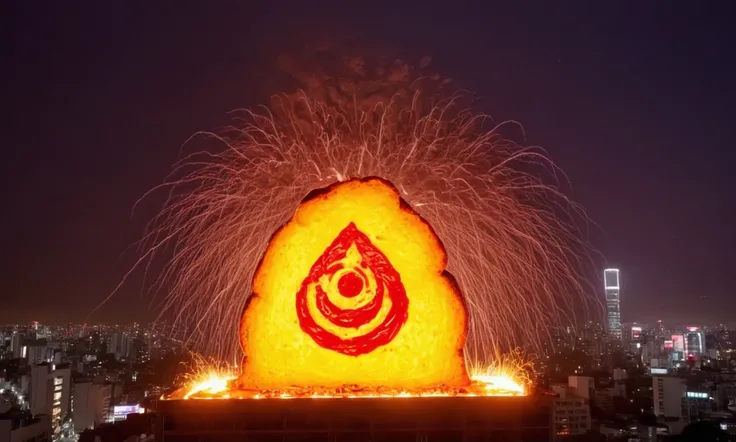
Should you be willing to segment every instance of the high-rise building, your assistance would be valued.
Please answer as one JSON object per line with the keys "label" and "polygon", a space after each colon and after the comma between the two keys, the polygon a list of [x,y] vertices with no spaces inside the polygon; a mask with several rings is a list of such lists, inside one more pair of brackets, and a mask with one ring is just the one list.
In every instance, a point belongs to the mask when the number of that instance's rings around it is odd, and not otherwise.
{"label": "high-rise building", "polygon": [[622,334],[620,312],[620,274],[619,269],[604,269],[604,282],[606,302],[607,322],[607,331],[610,338],[618,340],[622,340]]}
{"label": "high-rise building", "polygon": [[698,388],[692,389],[688,388],[681,401],[682,403],[682,416],[685,422],[690,423],[702,419],[704,414],[712,410],[711,405],[711,393],[708,389],[702,388]]}
{"label": "high-rise building", "polygon": [[675,377],[661,376],[653,376],[652,381],[654,405],[654,414],[659,417],[676,417],[678,418],[682,416],[682,399],[685,395],[686,390],[687,390],[684,379]]}
{"label": "high-rise building", "polygon": [[577,345],[582,349],[585,354],[591,358],[592,368],[597,369],[601,368],[603,363],[603,356],[605,348],[605,327],[601,324],[590,321],[583,328],[581,336],[581,340]]}
{"label": "high-rise building", "polygon": [[[577,383],[575,386],[569,385],[553,385],[552,389],[558,396],[554,399],[553,418],[554,431],[557,436],[566,436],[586,434],[591,428],[590,404],[589,393],[589,386],[586,381],[580,389]],[[579,378],[571,376],[568,382],[572,383],[574,378]]]}
{"label": "high-rise building", "polygon": [[642,331],[642,327],[640,326],[632,326],[631,329],[631,340],[634,342],[640,342],[641,340]]}
{"label": "high-rise building", "polygon": [[14,331],[11,338],[11,345],[12,357],[18,359],[16,358],[21,358],[25,357],[24,347],[23,345],[24,335],[20,333]]}
{"label": "high-rise building", "polygon": [[674,334],[671,336],[672,340],[672,349],[677,352],[684,353],[685,349],[684,339],[684,335],[682,334]]}
{"label": "high-rise building", "polygon": [[117,332],[111,335],[110,339],[110,343],[108,347],[108,354],[114,354],[117,360],[132,360],[135,356],[135,345],[133,337],[126,331],[122,332]]}
{"label": "high-rise building", "polygon": [[694,357],[699,358],[705,351],[705,338],[703,331],[698,327],[687,327],[687,331],[684,335],[684,352],[687,357]]}
{"label": "high-rise building", "polygon": [[95,330],[90,333],[89,341],[90,343],[90,351],[95,354],[102,352],[102,342],[99,331]]}
{"label": "high-rise building", "polygon": [[54,352],[53,349],[48,347],[46,340],[35,340],[31,341],[27,341],[25,355],[30,365],[34,365],[52,361]]}
{"label": "high-rise building", "polygon": [[61,427],[62,421],[69,411],[71,387],[71,371],[68,365],[58,365],[45,363],[38,365],[31,366],[31,374],[29,402],[31,412],[35,415],[43,414],[51,416],[51,424],[55,434],[59,432]]}
{"label": "high-rise building", "polygon": [[92,429],[101,424],[108,421],[112,394],[112,384],[97,384],[90,381],[85,382],[78,382],[74,384],[73,411],[73,419],[75,430],[80,433],[86,429]]}
{"label": "high-rise building", "polygon": [[662,337],[666,336],[666,334],[664,326],[662,320],[658,320],[655,327],[651,330],[652,334],[657,337]]}

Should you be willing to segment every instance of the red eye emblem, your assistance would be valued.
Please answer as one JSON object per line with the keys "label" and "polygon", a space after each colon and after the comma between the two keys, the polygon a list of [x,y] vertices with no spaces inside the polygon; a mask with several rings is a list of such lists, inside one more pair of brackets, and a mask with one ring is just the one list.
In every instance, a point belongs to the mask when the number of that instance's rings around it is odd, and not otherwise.
{"label": "red eye emblem", "polygon": [[[372,244],[369,238],[356,227],[354,223],[350,223],[315,262],[296,295],[296,307],[301,329],[311,337],[321,347],[352,356],[368,353],[392,341],[406,321],[408,314],[408,299],[400,276],[383,253]],[[369,325],[364,332],[359,333],[358,327]],[[317,314],[322,320],[316,319]]]}
{"label": "red eye emblem", "polygon": [[363,288],[363,279],[352,272],[341,276],[338,282],[338,288],[341,295],[345,297],[351,298],[356,296],[360,294]]}

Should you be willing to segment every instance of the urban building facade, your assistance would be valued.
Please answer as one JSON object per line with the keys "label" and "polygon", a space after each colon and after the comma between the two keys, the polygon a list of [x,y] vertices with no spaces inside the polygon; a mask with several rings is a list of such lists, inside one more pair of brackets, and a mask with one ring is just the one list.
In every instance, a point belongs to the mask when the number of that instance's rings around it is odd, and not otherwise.
{"label": "urban building facade", "polygon": [[668,418],[682,418],[682,400],[685,395],[686,389],[685,380],[677,377],[661,376],[653,376],[652,379],[654,414],[659,417]]}
{"label": "urban building facade", "polygon": [[31,370],[30,393],[29,398],[30,410],[34,416],[39,415],[47,415],[51,416],[51,424],[55,434],[60,430],[63,418],[68,414],[70,406],[71,388],[71,369],[67,364],[58,366],[46,363],[32,366]]}
{"label": "urban building facade", "polygon": [[[579,395],[578,388],[568,385],[552,386],[553,391],[558,395],[553,402],[553,423],[555,435],[559,437],[563,436],[582,435],[591,430],[591,423],[590,404],[589,400]],[[582,381],[581,385],[582,389],[581,393],[586,395],[588,387],[586,383]],[[572,383],[572,376],[569,383]]]}
{"label": "urban building facade", "polygon": [[76,382],[74,386],[73,411],[73,422],[76,431],[81,433],[83,430],[93,429],[97,426],[108,421],[111,405],[113,384],[101,384],[88,381],[86,382]]}
{"label": "urban building facade", "polygon": [[688,327],[683,339],[684,347],[684,353],[685,357],[691,357],[700,358],[703,353],[705,353],[705,339],[703,331],[698,327],[692,326]]}

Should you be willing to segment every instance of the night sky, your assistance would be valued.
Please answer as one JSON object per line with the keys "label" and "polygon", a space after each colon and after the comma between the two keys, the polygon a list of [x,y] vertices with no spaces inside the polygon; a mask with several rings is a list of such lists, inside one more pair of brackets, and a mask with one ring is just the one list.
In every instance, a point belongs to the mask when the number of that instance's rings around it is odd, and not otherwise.
{"label": "night sky", "polygon": [[[660,318],[677,322],[736,321],[734,282],[736,254],[736,189],[734,185],[736,76],[734,10],[730,2],[686,3],[687,8],[673,8],[670,2],[604,2],[513,2],[513,8],[486,1],[460,9],[452,1],[433,8],[430,2],[407,1],[399,8],[378,2],[362,7],[351,2],[306,6],[307,2],[283,2],[209,1],[103,2],[16,1],[3,7],[3,104],[3,194],[0,322],[79,322],[116,287],[136,258],[135,243],[160,201],[153,198],[132,214],[134,201],[165,178],[189,135],[229,123],[228,111],[264,103],[270,94],[282,92],[277,57],[322,37],[353,44],[354,53],[379,47],[411,57],[433,56],[432,68],[480,97],[475,108],[500,120],[513,119],[524,123],[528,143],[542,145],[569,176],[577,199],[597,224],[589,238],[602,256],[600,273],[606,263],[622,268],[622,320],[650,321]],[[156,313],[137,276],[88,320],[118,322],[152,320]]]}

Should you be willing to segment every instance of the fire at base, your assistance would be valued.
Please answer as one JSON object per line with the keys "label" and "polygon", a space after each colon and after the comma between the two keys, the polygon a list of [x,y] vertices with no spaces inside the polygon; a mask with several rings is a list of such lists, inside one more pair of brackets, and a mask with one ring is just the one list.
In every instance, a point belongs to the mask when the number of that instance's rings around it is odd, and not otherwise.
{"label": "fire at base", "polygon": [[366,397],[516,395],[525,394],[525,386],[511,375],[486,375],[470,377],[465,368],[463,350],[467,333],[467,312],[457,285],[446,270],[447,255],[439,239],[430,226],[404,202],[391,184],[378,177],[342,182],[313,193],[300,204],[291,220],[274,234],[254,276],[253,291],[241,320],[241,343],[245,354],[240,373],[204,373],[206,377],[171,398],[213,398]]}

